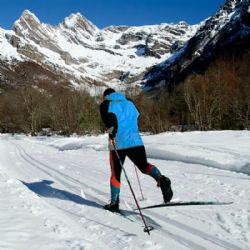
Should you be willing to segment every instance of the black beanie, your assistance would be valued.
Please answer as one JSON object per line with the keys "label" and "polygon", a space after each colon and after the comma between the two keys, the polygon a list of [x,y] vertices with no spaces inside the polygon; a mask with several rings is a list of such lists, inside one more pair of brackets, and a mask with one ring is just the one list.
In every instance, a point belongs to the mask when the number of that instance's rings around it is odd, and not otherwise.
{"label": "black beanie", "polygon": [[115,92],[115,90],[111,88],[106,89],[103,93],[103,97],[104,97],[110,94]]}

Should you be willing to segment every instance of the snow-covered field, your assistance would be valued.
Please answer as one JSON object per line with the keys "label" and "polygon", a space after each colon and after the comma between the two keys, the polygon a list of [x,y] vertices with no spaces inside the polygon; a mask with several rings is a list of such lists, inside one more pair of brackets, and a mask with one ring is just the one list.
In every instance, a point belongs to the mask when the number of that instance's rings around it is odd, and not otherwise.
{"label": "snow-covered field", "polygon": [[[157,208],[143,211],[147,223],[155,228],[150,235],[143,232],[143,225],[135,208],[135,204],[124,176],[122,177],[121,208],[125,216],[111,213],[102,209],[103,205],[109,201],[109,178],[110,173],[106,135],[95,137],[38,137],[34,138],[22,135],[0,135],[0,249],[42,249],[46,250],[55,249],[146,249],[150,250],[167,249],[171,250],[192,249],[232,249],[237,250],[250,248],[250,131],[215,131],[211,132],[169,133],[152,136],[143,136],[150,162],[158,166],[162,173],[171,178],[174,192],[174,201],[217,201],[234,202],[230,205],[208,206],[189,206]],[[156,204],[162,201],[161,193],[153,179],[145,175],[139,175],[145,200],[141,200],[141,196],[133,164],[127,159],[125,163],[126,170],[141,206]]]}

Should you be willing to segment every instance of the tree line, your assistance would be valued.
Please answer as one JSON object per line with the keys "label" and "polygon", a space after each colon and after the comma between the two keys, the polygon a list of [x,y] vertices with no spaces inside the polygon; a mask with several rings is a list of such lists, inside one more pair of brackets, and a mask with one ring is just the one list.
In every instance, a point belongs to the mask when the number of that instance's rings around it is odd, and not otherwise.
{"label": "tree line", "polygon": [[0,132],[19,133],[30,133],[33,135],[43,132],[45,133],[52,132],[64,135],[69,135],[75,133],[80,134],[99,133],[101,129],[98,104],[96,102],[94,98],[84,91],[74,90],[63,86],[59,87],[55,86],[49,89],[44,89],[33,86],[24,86],[16,89],[10,89],[0,95]]}
{"label": "tree line", "polygon": [[140,123],[143,130],[157,133],[172,130],[191,130],[236,129],[250,129],[250,74],[249,70],[250,66],[250,51],[240,58],[230,57],[220,57],[202,74],[194,74],[189,76],[184,82],[174,86],[170,92],[162,90],[156,94],[148,94],[146,98],[144,93],[135,98],[137,105],[141,111],[141,118]]}
{"label": "tree line", "polygon": [[[238,129],[250,129],[250,79],[249,68],[250,54],[246,53],[241,59],[229,58],[219,58],[202,74],[197,74],[189,76],[184,82],[173,87],[171,91],[161,90],[156,93],[142,93],[135,95],[136,92],[132,89],[127,91],[127,95],[134,100],[140,112],[140,116],[139,123],[141,131],[156,133],[172,130],[184,131],[189,130]],[[99,104],[102,98],[96,97],[92,97],[86,92],[72,89],[65,86],[58,86],[54,85],[49,88],[25,85],[23,87],[13,88],[0,92],[0,133],[29,133],[33,135],[43,132],[49,131],[65,135],[69,135],[74,133],[81,134],[96,134],[104,131],[99,112]]]}

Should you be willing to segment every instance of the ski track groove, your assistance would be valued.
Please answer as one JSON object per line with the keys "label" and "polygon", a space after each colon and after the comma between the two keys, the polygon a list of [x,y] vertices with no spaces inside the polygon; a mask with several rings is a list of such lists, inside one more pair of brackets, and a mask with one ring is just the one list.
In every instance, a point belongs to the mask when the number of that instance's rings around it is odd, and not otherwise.
{"label": "ski track groove", "polygon": [[[69,183],[67,183],[63,180],[60,178],[56,177],[47,171],[40,167],[41,166],[42,166],[63,177],[67,179],[71,182],[79,183],[80,184],[86,188],[90,188],[99,195],[103,195],[104,193],[106,196],[106,193],[100,191],[95,188],[90,187],[82,182],[75,179],[58,171],[39,161],[28,154],[21,145],[13,143],[16,148],[18,148],[20,155],[25,161],[37,168],[41,171],[45,173],[50,176],[53,176],[53,178],[58,180],[59,182],[65,186],[69,186]],[[164,229],[164,231],[163,229],[164,234],[161,233],[161,237],[167,236],[171,238],[179,244],[182,243],[182,245],[187,246],[191,249],[200,250],[204,250],[205,248],[183,237],[176,235],[173,234]],[[89,197],[93,200],[99,202],[104,202],[102,200],[98,199],[94,196],[88,194]],[[134,216],[137,222],[141,225],[141,221],[135,216]],[[75,187],[70,185],[71,189],[75,190]],[[124,244],[122,248],[119,249],[124,249]],[[98,220],[98,223],[100,223],[100,220]],[[106,241],[109,243],[110,245],[110,241]],[[93,215],[96,217],[96,214]],[[116,227],[115,232],[117,229]],[[37,165],[39,164],[40,166]],[[104,218],[99,218],[102,219]]]}
{"label": "ski track groove", "polygon": [[[90,227],[97,224],[106,227],[105,231],[108,231],[108,238],[106,234],[105,233],[104,237],[98,237],[98,240],[101,240],[104,244],[105,242],[105,247],[102,248],[105,249],[123,249],[127,247],[129,247],[128,243],[121,239],[117,240],[115,240],[117,241],[112,243],[111,239],[116,239],[115,235],[117,234],[117,230],[118,230],[126,234],[128,234],[128,232],[123,231],[119,228],[116,228],[106,224],[100,222],[104,220],[101,216],[88,210],[88,215],[93,214],[93,218],[97,219],[92,221],[93,225],[91,225],[91,221],[90,220],[86,218],[84,218],[90,222]],[[29,155],[27,153],[22,146],[11,142],[17,149],[19,154],[21,158],[27,162],[32,166],[44,173],[50,176],[53,176],[53,178],[66,187],[69,187],[75,191],[76,191],[76,188],[58,177],[56,177],[44,169],[39,166],[40,165],[47,168],[51,170],[58,175],[62,175],[65,178],[72,181],[73,180],[76,182],[83,184],[75,179],[61,173],[38,161]],[[62,211],[65,213],[69,214],[72,220],[72,216],[77,218],[77,220],[73,218],[74,222],[79,222],[79,218],[82,218],[82,216],[68,211],[49,202],[49,204]],[[88,188],[90,187],[85,184],[83,185]],[[90,197],[93,198],[95,197]]]}
{"label": "ski track groove", "polygon": [[[72,183],[77,183],[86,188],[89,189],[89,188],[97,194],[102,196],[107,194],[95,188],[89,186],[82,182],[60,172],[52,168],[29,155],[21,145],[12,142],[15,147],[18,148],[19,153],[22,159],[23,159],[31,165],[36,168],[50,176],[51,176],[65,187],[70,187],[70,189],[77,192],[76,187],[68,183],[61,179],[61,177],[56,177],[43,168],[44,167],[50,170],[56,174],[66,179]],[[195,243],[180,236],[175,235],[165,230],[164,229],[165,235],[161,235],[161,237],[167,236],[171,238],[179,244],[183,243],[184,246],[188,246],[190,249],[201,250],[206,249],[201,246]],[[122,246],[118,249],[123,249],[129,246],[125,241],[123,244],[117,243],[123,239],[115,240],[116,241],[113,245],[111,240],[106,240],[107,236],[100,239],[107,244],[112,246],[114,249],[117,245]],[[111,239],[116,239],[115,234],[116,236],[118,230],[126,234],[130,234],[122,230],[123,229],[113,227],[113,230],[109,234]],[[91,200],[95,201],[99,203],[104,203],[104,201],[99,199],[96,197],[89,194],[88,195],[91,199]],[[103,217],[98,216],[94,213],[91,212],[95,218],[98,217],[100,218],[94,222],[100,224],[103,219]],[[133,216],[139,225],[140,227],[142,223],[140,217],[138,220],[137,216]],[[111,228],[111,226],[104,223],[105,227]],[[71,213],[70,212],[66,210],[67,213]],[[58,208],[62,210],[61,208],[56,206]],[[121,215],[116,215],[119,216]]]}
{"label": "ski track groove", "polygon": [[[70,220],[70,224],[82,228],[79,223],[79,219],[83,217],[81,216],[66,210],[61,207],[58,206],[52,202],[50,202],[46,201],[49,207],[54,208],[57,213],[62,213],[62,214],[64,217],[66,213],[71,215],[69,216],[66,217]],[[32,169],[37,169],[43,173],[51,175],[49,173],[49,172],[41,168],[36,164],[24,156],[23,151],[25,154],[25,151],[21,146],[16,144],[12,142],[10,142],[15,148],[17,155],[26,162],[34,168]],[[96,249],[98,250],[107,249],[105,244],[105,247],[102,246],[104,245],[98,242],[99,243],[95,246],[97,247]],[[91,243],[92,242],[87,239],[85,240],[89,243]],[[28,170],[30,170],[34,173],[38,173],[36,172],[31,170],[32,168]],[[49,221],[50,221],[50,218],[45,219]],[[71,217],[74,217],[78,219],[74,219]],[[97,221],[94,223],[99,223],[99,221]],[[38,194],[36,194],[40,197],[42,197]],[[57,227],[57,224],[54,226]],[[106,246],[109,247],[109,245]]]}
{"label": "ski track groove", "polygon": [[[64,186],[74,190],[75,191],[79,191],[71,184],[79,184],[85,188],[90,189],[99,195],[103,196],[104,194],[106,197],[106,193],[103,192],[91,186],[91,187],[80,181],[58,171],[52,168],[29,155],[22,146],[17,143],[11,142],[18,150],[22,158],[31,165],[38,169],[49,176],[51,176]],[[215,245],[225,249],[236,250],[242,250],[242,249],[232,244],[216,238],[201,231],[191,227],[187,225],[172,219],[167,218],[161,215],[151,211],[146,211],[146,213],[166,224],[169,224],[177,228],[190,234],[194,234],[202,239]],[[154,226],[160,233],[162,237],[167,236],[187,247],[191,249],[202,250],[206,248],[190,240],[176,234],[174,234],[163,228],[159,226]],[[100,237],[107,245],[112,247],[119,246],[119,249],[123,249],[129,245],[120,238],[116,239],[114,243],[109,239],[113,237],[117,233],[115,233],[118,228],[114,228],[107,234],[111,236]],[[103,203],[103,201],[94,196],[88,194],[89,197],[99,203]],[[104,217],[97,216],[95,212],[94,217],[96,218],[98,217],[98,225],[103,219]],[[43,168],[48,169],[61,177],[56,177],[52,174]],[[102,224],[106,227],[110,228],[110,225],[105,224],[105,222]],[[71,215],[82,217],[73,213]],[[139,222],[137,216],[133,217]],[[62,210],[68,213],[71,213],[68,211]],[[68,181],[63,180],[62,177]],[[105,238],[110,240],[104,240]],[[122,230],[119,228],[120,232]],[[151,233],[155,233],[154,231]]]}
{"label": "ski track groove", "polygon": [[223,248],[233,250],[241,250],[243,249],[233,244],[217,238],[213,236],[185,224],[173,219],[167,218],[159,214],[152,211],[147,211],[144,213],[146,213],[152,216],[161,220],[161,221],[171,225],[185,231],[200,237],[201,238],[202,238],[205,240],[215,244],[216,245]]}

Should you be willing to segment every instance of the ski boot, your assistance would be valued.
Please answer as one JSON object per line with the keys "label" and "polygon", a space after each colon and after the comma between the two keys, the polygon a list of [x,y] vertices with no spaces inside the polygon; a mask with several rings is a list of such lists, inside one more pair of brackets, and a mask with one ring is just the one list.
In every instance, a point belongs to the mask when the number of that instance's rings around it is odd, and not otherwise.
{"label": "ski boot", "polygon": [[111,203],[104,206],[104,209],[107,210],[112,211],[110,212],[115,212],[119,213],[120,212],[119,207],[119,202],[111,202]]}
{"label": "ski boot", "polygon": [[165,203],[169,202],[172,198],[173,197],[173,193],[171,187],[171,183],[170,179],[164,176],[165,175],[160,175],[157,179],[157,186],[160,187],[162,192],[164,201]]}

